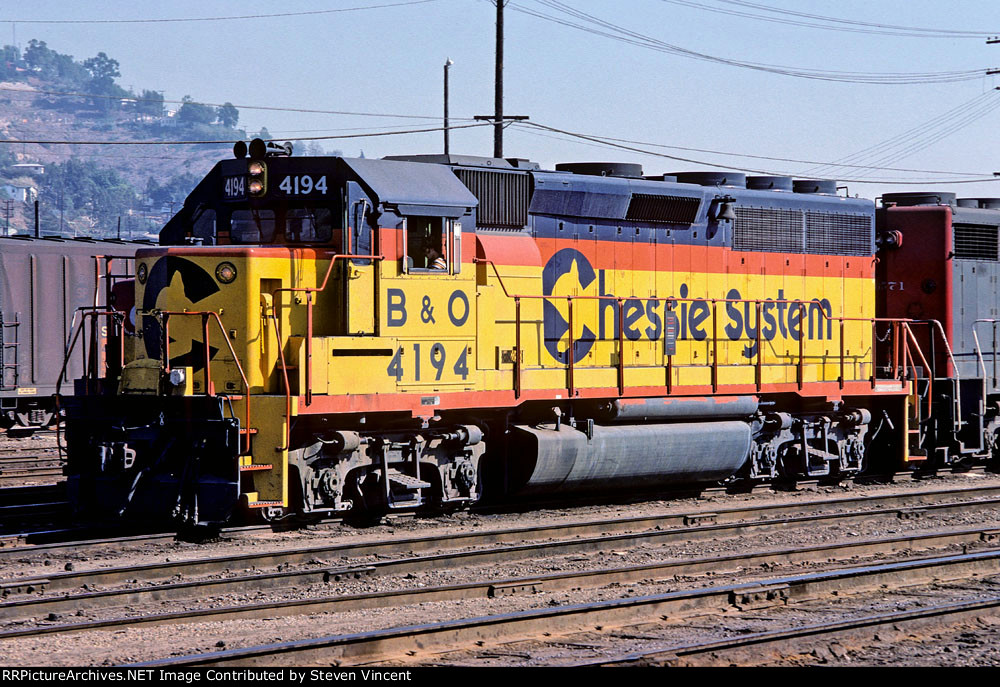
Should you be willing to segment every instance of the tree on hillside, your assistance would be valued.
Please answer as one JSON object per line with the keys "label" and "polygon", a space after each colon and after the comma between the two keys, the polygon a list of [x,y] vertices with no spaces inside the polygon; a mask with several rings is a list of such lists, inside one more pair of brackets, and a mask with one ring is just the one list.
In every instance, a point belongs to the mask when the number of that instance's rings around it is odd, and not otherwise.
{"label": "tree on hillside", "polygon": [[235,128],[239,120],[239,111],[233,104],[228,101],[216,110],[218,119],[222,125],[228,128]]}
{"label": "tree on hillside", "polygon": [[114,79],[120,76],[119,65],[118,61],[108,56],[103,52],[99,52],[95,57],[89,58],[82,63],[83,67],[90,73],[91,79],[87,85],[89,92],[95,96],[91,100],[97,108],[107,112],[115,107],[115,98],[121,98],[127,96],[127,92],[115,83]]}
{"label": "tree on hillside", "polygon": [[119,65],[118,61],[109,57],[103,52],[99,52],[95,57],[89,58],[83,62],[84,68],[88,70],[95,81],[113,83],[114,79],[120,76]]}
{"label": "tree on hillside", "polygon": [[85,88],[88,80],[88,70],[81,64],[75,61],[71,55],[54,52],[55,69],[58,79],[63,83],[75,89],[81,88]]}
{"label": "tree on hillside", "polygon": [[179,121],[189,124],[202,124],[209,125],[215,122],[217,115],[216,111],[212,107],[195,102],[189,95],[185,95],[182,99],[182,105],[177,114]]}
{"label": "tree on hillside", "polygon": [[145,194],[151,205],[156,208],[172,204],[180,205],[199,181],[198,177],[189,173],[183,173],[168,179],[161,187],[152,176],[147,179]]}
{"label": "tree on hillside", "polygon": [[24,61],[30,69],[44,76],[50,77],[55,75],[56,53],[47,47],[46,42],[35,39],[31,39],[27,47],[24,51]]}
{"label": "tree on hillside", "polygon": [[160,117],[163,115],[164,103],[164,98],[162,94],[156,91],[148,90],[143,90],[141,95],[136,104],[136,111],[141,114],[151,115],[155,117]]}
{"label": "tree on hillside", "polygon": [[61,197],[66,214],[70,217],[82,215],[89,217],[106,232],[111,232],[116,225],[118,216],[124,215],[135,204],[136,194],[134,188],[117,172],[109,168],[99,167],[72,157],[65,162],[48,166],[43,181],[43,193],[50,198]]}

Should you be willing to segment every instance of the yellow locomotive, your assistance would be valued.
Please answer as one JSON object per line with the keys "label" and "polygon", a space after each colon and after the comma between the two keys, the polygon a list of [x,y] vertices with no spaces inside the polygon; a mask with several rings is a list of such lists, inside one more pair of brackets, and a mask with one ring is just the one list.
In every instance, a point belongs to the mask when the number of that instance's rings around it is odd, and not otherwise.
{"label": "yellow locomotive", "polygon": [[[134,312],[106,314],[122,337],[128,363],[77,381],[76,395],[65,399],[70,492],[82,511],[126,517],[175,517],[190,523],[225,521],[240,504],[267,515],[455,507],[475,502],[485,493],[524,494],[655,488],[677,482],[852,476],[877,452],[894,465],[909,459],[906,424],[916,411],[902,370],[921,355],[903,323],[877,321],[875,310],[875,211],[872,202],[842,197],[826,183],[709,172],[645,178],[636,165],[561,165],[550,172],[524,160],[431,156],[375,160],[290,156],[290,150],[257,141],[212,169],[161,233],[161,246],[137,252]],[[879,359],[875,343],[890,334],[894,359]]]}

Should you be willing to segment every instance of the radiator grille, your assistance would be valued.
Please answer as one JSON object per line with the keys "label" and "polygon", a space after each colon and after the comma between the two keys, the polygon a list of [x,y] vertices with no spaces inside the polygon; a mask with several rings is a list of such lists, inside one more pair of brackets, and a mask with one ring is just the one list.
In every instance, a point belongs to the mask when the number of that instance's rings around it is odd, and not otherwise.
{"label": "radiator grille", "polygon": [[734,223],[733,246],[735,250],[753,251],[802,253],[803,249],[803,213],[799,210],[776,209],[739,206],[736,210],[736,219]]}
{"label": "radiator grille", "polygon": [[635,221],[681,224],[692,224],[697,217],[701,200],[697,198],[663,195],[634,193],[631,197],[625,219]]}
{"label": "radiator grille", "polygon": [[998,261],[998,228],[993,226],[954,224],[954,258],[959,259]]}
{"label": "radiator grille", "polygon": [[455,173],[459,179],[473,194],[479,202],[477,214],[477,229],[511,229],[524,227],[527,223],[529,199],[529,176],[524,173],[462,169],[456,169]]}
{"label": "radiator grille", "polygon": [[734,250],[835,255],[870,255],[874,253],[874,239],[872,217],[868,215],[818,212],[789,209],[761,208],[738,206],[736,210],[736,220],[734,224],[733,246]]}
{"label": "radiator grille", "polygon": [[836,255],[873,255],[874,251],[872,218],[867,215],[817,212],[806,212],[806,252],[813,254]]}

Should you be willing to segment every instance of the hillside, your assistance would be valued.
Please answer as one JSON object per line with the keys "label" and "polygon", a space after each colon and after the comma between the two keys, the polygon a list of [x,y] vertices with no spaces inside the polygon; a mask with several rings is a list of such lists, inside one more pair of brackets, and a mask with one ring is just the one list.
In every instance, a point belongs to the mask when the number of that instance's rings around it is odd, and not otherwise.
{"label": "hillside", "polygon": [[[34,201],[37,197],[41,233],[74,236],[116,236],[120,220],[122,237],[155,234],[192,187],[220,159],[231,155],[232,142],[248,134],[238,127],[239,111],[230,104],[217,108],[200,104],[186,97],[183,103],[168,110],[159,92],[147,88],[136,94],[117,86],[118,63],[103,53],[80,63],[49,48],[42,42],[31,40],[23,53],[10,46],[4,46],[0,66],[0,233],[33,233]],[[189,141],[220,140],[218,145],[85,145],[61,143],[71,141]]]}

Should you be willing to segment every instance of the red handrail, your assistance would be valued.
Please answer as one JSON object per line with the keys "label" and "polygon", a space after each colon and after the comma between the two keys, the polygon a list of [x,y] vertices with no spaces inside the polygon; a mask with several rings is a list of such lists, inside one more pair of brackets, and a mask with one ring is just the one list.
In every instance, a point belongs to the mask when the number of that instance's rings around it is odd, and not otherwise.
{"label": "red handrail", "polygon": [[246,414],[245,427],[246,444],[245,449],[241,447],[241,454],[244,455],[250,451],[251,394],[249,382],[238,356],[218,313],[214,311],[175,311],[155,310],[147,312],[137,311],[137,317],[158,316],[164,316],[163,330],[168,344],[164,348],[164,368],[168,373],[170,369],[169,348],[169,336],[166,335],[169,330],[169,318],[177,316],[201,316],[203,321],[203,333],[205,337],[204,347],[205,353],[205,396],[215,396],[211,375],[211,369],[208,320],[214,319],[231,354],[239,372],[245,391]]}
{"label": "red handrail", "polygon": [[[801,332],[802,323],[805,322],[806,308],[815,301],[787,299],[712,299],[642,296],[642,300],[668,303],[668,309],[671,303],[711,301],[713,316],[713,357],[711,369],[713,391],[718,391],[718,329],[717,314],[718,304],[741,303],[754,304],[757,312],[757,359],[755,367],[755,386],[759,392],[763,386],[761,322],[762,307],[764,303],[782,303],[797,307],[800,311],[799,354],[797,364],[797,383],[800,390],[804,387],[804,337]],[[494,261],[482,258],[474,258],[476,264],[488,264],[492,269],[505,296],[515,300],[516,353],[515,360],[515,398],[521,397],[522,389],[522,371],[520,343],[521,299],[551,300],[566,299],[569,306],[569,323],[567,357],[569,395],[574,395],[574,373],[573,300],[613,300],[618,302],[618,314],[619,330],[623,328],[623,309],[624,297],[612,295],[586,296],[561,296],[534,294],[510,294]],[[898,330],[900,324],[912,324],[921,323],[936,324],[940,330],[940,324],[933,320],[913,320],[905,318],[859,318],[828,315],[824,309],[818,308],[824,321],[838,322],[840,330],[839,375],[839,387],[844,388],[846,381],[845,323],[852,321],[871,323],[873,332],[872,345],[872,356],[874,364],[876,334],[875,327],[878,322],[890,322],[897,333],[893,335],[894,357],[894,378],[904,382],[903,374],[898,368],[898,360],[900,337]],[[624,356],[623,335],[619,332],[619,395],[624,394],[624,381],[623,360]],[[924,356],[912,334],[902,340],[904,357],[911,344],[917,349],[920,357]],[[672,356],[667,355],[668,378],[667,382],[668,394],[671,390]],[[873,369],[872,381],[874,385],[875,377]]]}
{"label": "red handrail", "polygon": [[271,291],[273,309],[276,294],[283,291],[292,292],[307,292],[307,331],[305,339],[306,353],[306,388],[305,393],[306,405],[310,405],[312,401],[312,390],[311,386],[312,378],[312,351],[313,305],[312,293],[324,292],[336,261],[344,259],[359,259],[379,261],[386,259],[380,254],[358,255],[347,253],[349,254],[335,254],[330,257],[330,262],[322,283],[319,287],[282,287]]}

